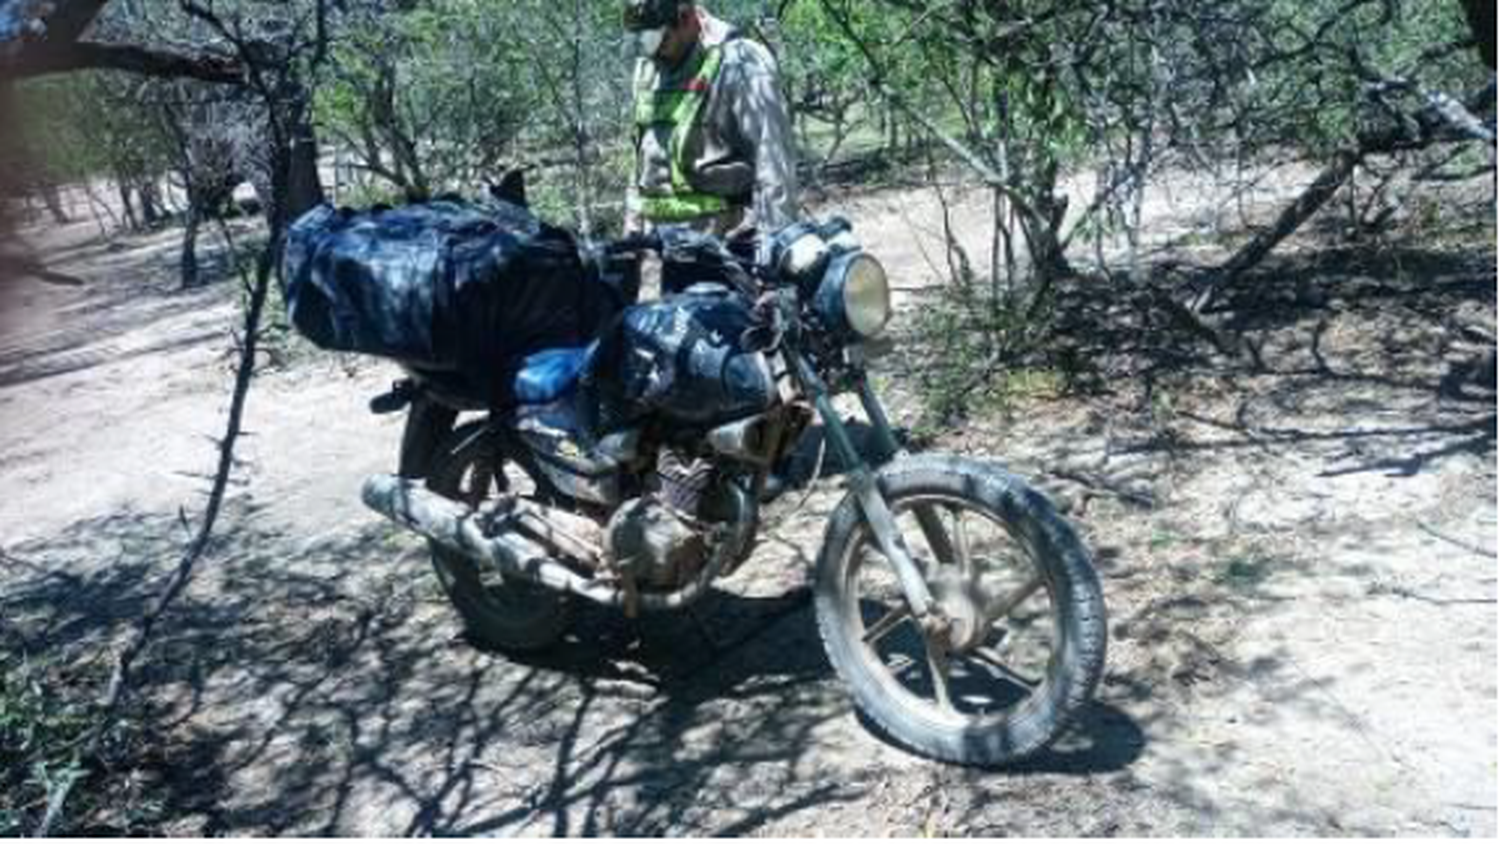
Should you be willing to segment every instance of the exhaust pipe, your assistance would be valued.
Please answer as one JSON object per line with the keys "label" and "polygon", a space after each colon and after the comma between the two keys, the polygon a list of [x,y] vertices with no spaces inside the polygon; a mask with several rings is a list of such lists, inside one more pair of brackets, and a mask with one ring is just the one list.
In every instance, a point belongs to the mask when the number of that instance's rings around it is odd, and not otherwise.
{"label": "exhaust pipe", "polygon": [[468,558],[497,567],[503,576],[528,580],[559,590],[574,590],[578,583],[588,582],[551,557],[541,545],[515,532],[505,532],[493,537],[487,536],[481,524],[482,516],[464,505],[428,490],[422,480],[388,475],[376,475],[368,478],[363,486],[362,499],[368,507],[424,537]]}
{"label": "exhaust pipe", "polygon": [[[722,556],[715,554],[693,582],[670,594],[639,594],[629,598],[621,586],[582,576],[554,558],[546,548],[517,531],[509,529],[490,536],[484,529],[485,515],[427,489],[423,480],[383,474],[369,477],[363,485],[362,498],[367,507],[426,538],[483,565],[493,566],[506,578],[529,581],[554,590],[571,593],[608,606],[627,608],[635,606],[648,611],[683,608],[698,598],[722,568]],[[527,509],[535,517],[535,509]]]}

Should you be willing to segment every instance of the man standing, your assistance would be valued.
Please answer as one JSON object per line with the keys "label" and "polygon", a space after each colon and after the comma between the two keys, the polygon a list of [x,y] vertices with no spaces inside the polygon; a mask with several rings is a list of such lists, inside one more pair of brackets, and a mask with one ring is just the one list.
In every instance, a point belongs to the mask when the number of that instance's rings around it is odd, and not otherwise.
{"label": "man standing", "polygon": [[634,80],[634,124],[635,164],[627,196],[625,230],[630,235],[660,225],[680,225],[735,241],[755,233],[760,236],[759,249],[765,250],[767,236],[795,220],[797,189],[790,118],[778,84],[775,59],[763,45],[742,36],[690,0],[625,0],[625,25],[641,47]]}

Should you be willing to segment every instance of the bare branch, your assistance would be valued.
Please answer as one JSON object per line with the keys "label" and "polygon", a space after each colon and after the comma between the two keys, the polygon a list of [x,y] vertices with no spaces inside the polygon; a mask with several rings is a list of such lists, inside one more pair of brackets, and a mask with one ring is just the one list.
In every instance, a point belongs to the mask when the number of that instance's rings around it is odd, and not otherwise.
{"label": "bare branch", "polygon": [[235,84],[244,82],[243,66],[237,62],[223,57],[205,54],[188,54],[136,45],[79,41],[57,45],[41,45],[26,52],[16,61],[0,68],[0,72],[14,79],[22,79],[50,74],[90,69],[110,69],[163,78],[190,78],[212,83]]}
{"label": "bare branch", "polygon": [[981,157],[938,126],[925,112],[888,84],[883,65],[868,45],[854,30],[847,16],[829,0],[819,0],[851,43],[863,54],[872,71],[871,84],[887,101],[900,110],[951,151],[977,174],[986,186],[1004,193],[1022,214],[1033,216],[1037,214],[1029,200],[1019,194],[1007,180]]}
{"label": "bare branch", "polygon": [[[224,436],[220,443],[218,462],[203,518],[193,539],[181,556],[166,586],[150,609],[137,623],[134,633],[116,658],[106,694],[100,706],[100,714],[87,736],[77,760],[85,762],[96,757],[115,720],[130,684],[134,663],[148,644],[155,627],[191,579],[195,567],[208,548],[236,462],[234,452],[253,375],[261,318],[280,247],[279,237],[274,237],[261,253],[244,325],[246,340],[242,347]],[[36,837],[46,837],[59,819],[73,788],[88,771],[79,767],[70,771],[50,794],[46,811],[34,833]]]}

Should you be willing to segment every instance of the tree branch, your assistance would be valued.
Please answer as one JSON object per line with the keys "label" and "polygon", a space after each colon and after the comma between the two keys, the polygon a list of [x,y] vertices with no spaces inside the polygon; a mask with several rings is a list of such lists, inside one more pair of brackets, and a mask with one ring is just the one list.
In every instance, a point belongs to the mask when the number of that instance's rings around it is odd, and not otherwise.
{"label": "tree branch", "polygon": [[821,0],[823,6],[849,40],[863,55],[872,73],[871,84],[886,100],[918,123],[929,133],[962,160],[978,175],[985,186],[1001,192],[1012,202],[1021,214],[1037,218],[1038,213],[1026,197],[1020,195],[1000,173],[977,154],[946,132],[922,110],[916,107],[886,82],[884,68],[867,43],[858,36],[847,16],[829,0]]}
{"label": "tree branch", "polygon": [[45,33],[39,45],[61,45],[77,41],[89,28],[110,0],[62,0],[42,21],[45,27]]}
{"label": "tree branch", "polygon": [[259,325],[280,249],[280,235],[274,234],[260,256],[244,322],[245,331],[224,438],[220,440],[218,462],[202,523],[192,541],[182,554],[165,588],[147,613],[139,620],[132,636],[117,656],[99,717],[88,734],[77,761],[85,766],[75,767],[51,792],[43,819],[34,832],[35,837],[45,837],[56,824],[71,792],[79,780],[90,772],[86,762],[97,756],[115,720],[129,685],[133,664],[148,644],[155,627],[192,577],[195,566],[208,548],[235,464],[234,448],[242,429],[242,419],[253,376],[259,337]]}
{"label": "tree branch", "polygon": [[62,44],[39,44],[11,63],[0,67],[0,74],[17,79],[88,69],[111,69],[164,78],[190,78],[212,83],[235,84],[244,82],[244,69],[240,63],[220,56],[181,53],[136,45],[81,42]]}

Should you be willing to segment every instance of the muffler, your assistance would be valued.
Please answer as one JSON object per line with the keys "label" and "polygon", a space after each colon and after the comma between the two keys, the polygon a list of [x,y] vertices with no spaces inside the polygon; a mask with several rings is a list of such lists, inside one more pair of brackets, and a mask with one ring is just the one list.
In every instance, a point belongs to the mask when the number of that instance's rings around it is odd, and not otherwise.
{"label": "muffler", "polygon": [[424,537],[466,557],[497,567],[503,576],[536,582],[555,589],[572,591],[589,581],[555,560],[542,545],[515,531],[502,532],[492,537],[485,532],[487,516],[429,490],[422,480],[381,474],[369,477],[363,486],[362,499],[368,507]]}
{"label": "muffler", "polygon": [[[488,530],[494,515],[477,511],[429,490],[422,480],[382,474],[369,477],[363,485],[362,500],[373,510],[428,539],[481,564],[495,567],[503,577],[528,581],[553,589],[581,596],[601,604],[619,607],[636,606],[647,611],[681,608],[695,600],[722,568],[716,555],[693,582],[669,594],[640,594],[630,598],[620,585],[582,575],[556,559],[549,549],[511,526],[491,534]],[[529,519],[513,521],[516,526],[532,523],[552,510],[529,504],[520,512]]]}

